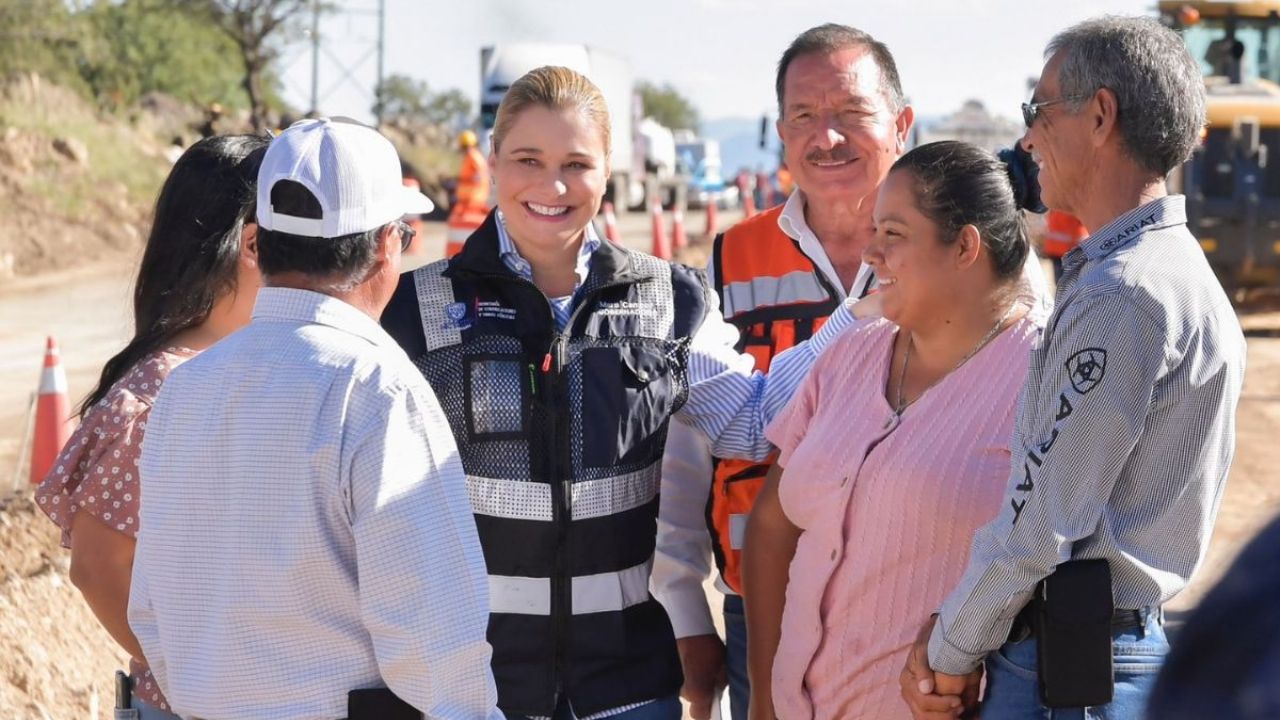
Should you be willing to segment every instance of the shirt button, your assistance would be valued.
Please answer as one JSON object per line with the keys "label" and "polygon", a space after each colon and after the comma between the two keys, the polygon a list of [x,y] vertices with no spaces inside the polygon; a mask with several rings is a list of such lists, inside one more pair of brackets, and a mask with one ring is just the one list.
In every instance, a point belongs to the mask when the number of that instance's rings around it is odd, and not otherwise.
{"label": "shirt button", "polygon": [[846,475],[842,480],[841,483],[842,488],[844,486],[848,483],[849,479]]}
{"label": "shirt button", "polygon": [[833,549],[830,554],[831,560],[835,560],[837,556],[837,550]]}

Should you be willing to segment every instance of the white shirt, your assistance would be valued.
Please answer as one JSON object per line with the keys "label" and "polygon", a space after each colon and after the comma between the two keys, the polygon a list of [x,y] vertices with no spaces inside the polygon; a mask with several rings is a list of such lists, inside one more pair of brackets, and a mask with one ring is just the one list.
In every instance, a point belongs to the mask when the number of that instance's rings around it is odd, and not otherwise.
{"label": "white shirt", "polygon": [[[800,250],[813,263],[839,294],[842,301],[850,297],[861,297],[871,288],[874,281],[874,273],[871,267],[864,262],[860,266],[850,287],[844,287],[823,245],[807,223],[805,216],[806,200],[801,190],[796,189],[788,198],[778,219],[777,223],[782,232],[797,242]],[[714,270],[708,269],[709,274]]]}
{"label": "white shirt", "polygon": [[501,718],[489,664],[487,579],[460,463],[449,426],[428,384],[376,321],[341,300],[302,290],[267,288],[259,293],[252,323],[171,373],[152,411],[140,466],[143,496],[128,618],[158,681],[177,714],[211,719],[329,719],[347,716],[348,690],[386,686],[431,718]]}

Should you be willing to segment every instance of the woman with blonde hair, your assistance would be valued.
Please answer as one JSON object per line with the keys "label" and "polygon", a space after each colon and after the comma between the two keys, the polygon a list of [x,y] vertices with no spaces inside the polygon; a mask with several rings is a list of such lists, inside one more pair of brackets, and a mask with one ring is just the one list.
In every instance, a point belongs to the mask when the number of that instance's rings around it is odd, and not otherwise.
{"label": "woman with blonde hair", "polygon": [[510,717],[679,719],[682,673],[670,622],[647,588],[655,542],[661,460],[669,421],[676,413],[708,436],[723,455],[764,455],[763,421],[781,408],[821,347],[852,319],[844,312],[809,343],[775,359],[767,385],[750,358],[734,351],[738,332],[724,321],[700,272],[602,241],[593,227],[609,179],[611,146],[609,112],[599,91],[587,78],[564,67],[542,67],[514,82],[498,110],[489,159],[498,205],[457,256],[406,274],[382,321],[432,384],[449,418],[460,451],[488,569],[491,607],[489,632],[500,707]]}

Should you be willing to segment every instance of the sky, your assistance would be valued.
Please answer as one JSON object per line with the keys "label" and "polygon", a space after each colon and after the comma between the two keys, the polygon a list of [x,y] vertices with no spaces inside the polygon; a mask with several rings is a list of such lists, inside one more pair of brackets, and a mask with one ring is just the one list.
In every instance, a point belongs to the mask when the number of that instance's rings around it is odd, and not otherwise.
{"label": "sky", "polygon": [[[1103,14],[1154,14],[1154,0],[953,0],[791,0],[645,0],[626,2],[603,0],[386,0],[385,75],[402,74],[425,81],[432,90],[459,88],[474,101],[479,91],[479,50],[485,45],[524,41],[581,43],[610,50],[629,59],[636,78],[673,86],[697,107],[704,121],[732,117],[756,118],[775,111],[773,84],[777,59],[790,41],[803,30],[829,21],[862,28],[887,44],[897,60],[904,88],[919,116],[947,115],[969,99],[978,99],[997,114],[1016,119],[1019,105],[1029,94],[1027,81],[1040,72],[1043,48],[1054,33],[1082,19]],[[336,0],[337,12],[322,21],[319,71],[320,111],[370,120],[371,94],[376,76],[377,0]],[[309,107],[312,71],[311,48],[304,39],[285,48],[285,97],[297,108]]]}

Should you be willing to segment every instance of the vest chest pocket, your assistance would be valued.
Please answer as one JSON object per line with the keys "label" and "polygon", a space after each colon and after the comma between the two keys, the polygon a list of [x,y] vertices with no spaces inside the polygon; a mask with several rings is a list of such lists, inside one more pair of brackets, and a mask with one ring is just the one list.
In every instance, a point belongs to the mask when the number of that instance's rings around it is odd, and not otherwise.
{"label": "vest chest pocket", "polygon": [[524,410],[525,406],[526,371],[521,356],[515,355],[488,354],[471,356],[465,359],[463,377],[468,436],[474,441],[522,438],[526,428]]}
{"label": "vest chest pocket", "polygon": [[657,342],[651,345],[588,348],[582,351],[583,387],[583,460],[587,466],[602,467],[646,461],[660,457],[665,441],[663,430],[675,406],[681,383],[682,362],[671,354],[667,343]]}

